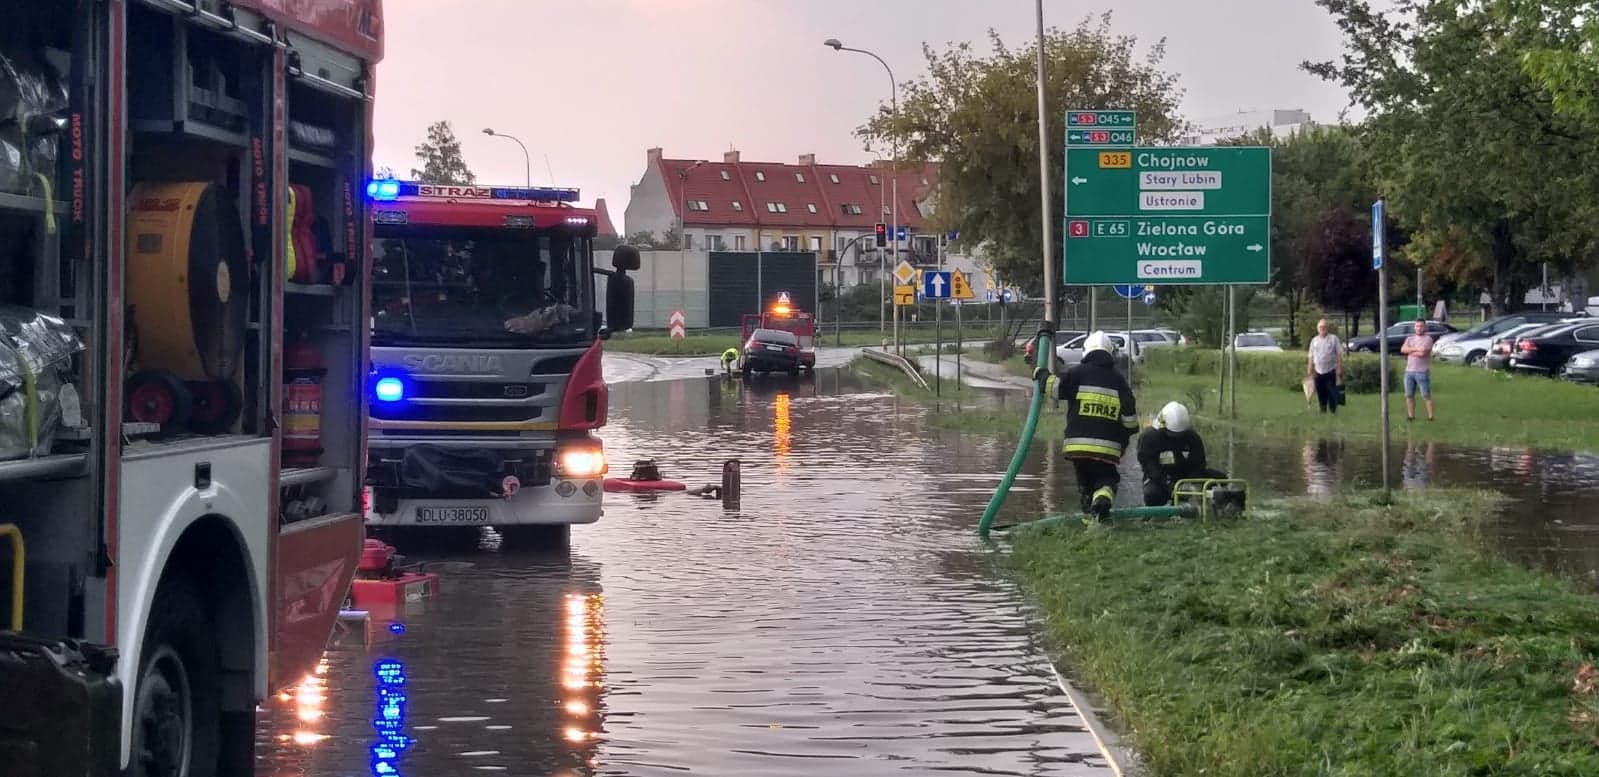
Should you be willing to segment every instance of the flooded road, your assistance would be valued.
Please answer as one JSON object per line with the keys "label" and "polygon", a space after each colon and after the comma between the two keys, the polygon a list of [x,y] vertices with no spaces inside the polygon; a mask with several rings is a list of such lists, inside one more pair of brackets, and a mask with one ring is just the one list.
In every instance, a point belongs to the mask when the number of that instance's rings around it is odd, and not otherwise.
{"label": "flooded road", "polygon": [[[443,578],[443,595],[395,617],[403,634],[375,621],[371,646],[331,650],[321,674],[273,703],[261,727],[261,775],[453,775],[482,772],[530,775],[1110,774],[1105,758],[1057,683],[1023,600],[971,531],[1007,452],[996,442],[931,433],[922,421],[925,410],[868,390],[837,369],[797,380],[654,379],[696,368],[627,358],[608,365],[609,377],[635,379],[613,386],[611,423],[604,435],[614,467],[625,472],[633,458],[659,459],[665,475],[695,486],[718,481],[723,458],[742,458],[744,491],[741,511],[680,493],[651,496],[609,495],[602,523],[574,530],[570,553],[528,557],[490,549],[425,559]],[[1036,500],[1016,500],[1036,513]]]}

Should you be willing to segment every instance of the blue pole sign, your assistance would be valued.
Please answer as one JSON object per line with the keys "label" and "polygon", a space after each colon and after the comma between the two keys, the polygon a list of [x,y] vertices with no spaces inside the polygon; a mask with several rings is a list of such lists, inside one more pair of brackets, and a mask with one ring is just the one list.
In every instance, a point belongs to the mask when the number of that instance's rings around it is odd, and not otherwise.
{"label": "blue pole sign", "polygon": [[1118,296],[1124,299],[1135,299],[1143,297],[1145,293],[1145,288],[1143,285],[1129,284],[1116,284],[1114,288]]}
{"label": "blue pole sign", "polygon": [[1385,250],[1385,200],[1379,199],[1373,203],[1371,212],[1372,226],[1372,269],[1382,269]]}

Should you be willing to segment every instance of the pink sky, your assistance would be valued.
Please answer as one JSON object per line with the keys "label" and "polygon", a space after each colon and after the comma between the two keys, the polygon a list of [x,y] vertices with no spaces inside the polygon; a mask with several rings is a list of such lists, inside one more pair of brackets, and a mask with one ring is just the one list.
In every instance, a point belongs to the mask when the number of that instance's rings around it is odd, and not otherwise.
{"label": "pink sky", "polygon": [[[871,159],[850,132],[888,95],[888,77],[877,63],[864,55],[834,52],[820,43],[830,36],[877,53],[890,63],[901,83],[922,75],[921,42],[973,41],[982,46],[989,26],[1018,48],[1034,35],[1034,2],[1020,0],[385,0],[387,55],[379,70],[376,161],[406,175],[414,161],[412,150],[431,121],[449,119],[462,141],[466,159],[481,181],[516,185],[524,179],[522,154],[514,142],[480,134],[484,126],[517,136],[529,147],[534,184],[550,184],[545,155],[557,185],[579,187],[586,203],[604,196],[620,229],[629,187],[643,172],[645,148],[658,145],[677,157],[717,158],[732,145],[748,160],[792,161],[798,154],[815,152],[821,161],[849,163]],[[1336,28],[1312,0],[1045,0],[1046,23],[1067,28],[1114,5],[1116,30],[1149,42],[1168,37],[1167,66],[1182,74],[1189,118],[1268,108],[1305,108],[1319,121],[1333,121],[1346,102],[1341,91],[1296,70],[1300,59],[1329,57],[1339,51]]]}

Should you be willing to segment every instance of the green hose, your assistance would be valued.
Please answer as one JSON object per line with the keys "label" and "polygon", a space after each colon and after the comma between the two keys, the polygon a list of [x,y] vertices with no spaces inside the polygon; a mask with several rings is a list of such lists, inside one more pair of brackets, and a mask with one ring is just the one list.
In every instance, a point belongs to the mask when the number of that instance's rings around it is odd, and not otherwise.
{"label": "green hose", "polygon": [[[1034,371],[1041,376],[1037,378],[1031,403],[1018,447],[1006,472],[983,514],[978,527],[979,537],[987,538],[994,520],[1006,498],[1015,478],[1029,453],[1043,405],[1048,379],[1048,371]],[[1037,337],[1035,349],[1035,359],[1051,359],[1052,353],[1049,348],[1051,339],[1048,333],[1040,332]]]}

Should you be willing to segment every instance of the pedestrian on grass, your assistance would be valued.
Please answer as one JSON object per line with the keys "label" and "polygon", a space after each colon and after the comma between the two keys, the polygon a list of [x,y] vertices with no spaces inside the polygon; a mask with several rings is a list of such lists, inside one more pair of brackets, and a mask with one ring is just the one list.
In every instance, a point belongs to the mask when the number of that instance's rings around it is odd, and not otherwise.
{"label": "pedestrian on grass", "polygon": [[[1103,331],[1095,331],[1086,338],[1082,360],[1061,375],[1055,389],[1056,398],[1067,402],[1064,457],[1073,463],[1083,511],[1105,519],[1113,505],[1120,478],[1118,467],[1132,436],[1138,430],[1138,419],[1133,391],[1125,378],[1117,369],[1114,356],[1115,344]],[[1035,381],[1040,380],[1043,366],[1035,369]]]}
{"label": "pedestrian on grass", "polygon": [[1338,337],[1330,332],[1328,322],[1323,318],[1317,321],[1317,334],[1310,342],[1307,358],[1307,377],[1313,378],[1320,413],[1336,413],[1338,405],[1338,388],[1343,384],[1343,346]]}
{"label": "pedestrian on grass", "polygon": [[1434,340],[1427,332],[1426,320],[1418,318],[1415,322],[1413,335],[1407,337],[1401,348],[1401,353],[1407,357],[1405,376],[1405,400],[1407,421],[1413,421],[1415,414],[1415,395],[1419,391],[1424,399],[1429,422],[1434,420],[1434,406],[1430,388],[1430,361],[1434,346]]}

